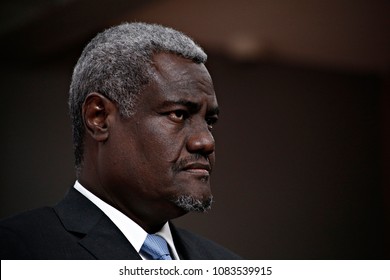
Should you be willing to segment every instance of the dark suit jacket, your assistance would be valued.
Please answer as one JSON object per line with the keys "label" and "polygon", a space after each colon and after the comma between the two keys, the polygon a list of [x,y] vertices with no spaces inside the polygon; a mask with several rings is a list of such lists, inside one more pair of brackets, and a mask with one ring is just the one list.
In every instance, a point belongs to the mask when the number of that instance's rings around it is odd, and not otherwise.
{"label": "dark suit jacket", "polygon": [[[6,259],[125,259],[141,259],[136,251],[122,233],[102,211],[76,190],[72,188],[61,202],[54,207],[47,207],[34,210],[9,218],[0,222],[0,259]],[[240,257],[213,242],[182,229],[177,228],[171,223],[172,234],[176,248],[181,259],[240,259]]]}

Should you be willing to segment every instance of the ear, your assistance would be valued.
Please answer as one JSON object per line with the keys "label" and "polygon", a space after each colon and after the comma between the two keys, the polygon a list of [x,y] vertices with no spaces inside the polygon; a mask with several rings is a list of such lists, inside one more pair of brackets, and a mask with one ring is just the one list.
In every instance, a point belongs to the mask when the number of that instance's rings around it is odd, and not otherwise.
{"label": "ear", "polygon": [[99,142],[104,142],[108,139],[109,135],[109,116],[115,112],[116,108],[113,102],[99,93],[94,92],[87,95],[82,107],[83,119],[86,130],[90,135],[94,139]]}

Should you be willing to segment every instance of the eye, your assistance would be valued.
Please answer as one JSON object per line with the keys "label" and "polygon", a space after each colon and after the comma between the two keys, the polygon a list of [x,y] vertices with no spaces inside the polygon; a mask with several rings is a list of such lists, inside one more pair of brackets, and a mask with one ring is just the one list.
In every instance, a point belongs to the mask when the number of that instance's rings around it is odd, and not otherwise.
{"label": "eye", "polygon": [[176,122],[181,122],[188,118],[188,113],[184,110],[177,110],[170,112],[168,115],[168,117],[172,120]]}
{"label": "eye", "polygon": [[212,130],[215,124],[217,123],[218,119],[219,118],[213,117],[209,117],[211,118],[207,118],[206,121],[210,131],[211,130]]}

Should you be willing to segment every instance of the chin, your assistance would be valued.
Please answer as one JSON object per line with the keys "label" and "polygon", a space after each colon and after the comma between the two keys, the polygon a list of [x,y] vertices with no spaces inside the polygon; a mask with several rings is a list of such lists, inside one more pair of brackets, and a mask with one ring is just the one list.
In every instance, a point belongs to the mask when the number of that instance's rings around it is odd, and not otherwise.
{"label": "chin", "polygon": [[182,195],[173,200],[173,202],[175,205],[187,213],[188,212],[206,212],[210,210],[213,202],[213,196],[211,195],[205,198],[200,199],[190,195]]}

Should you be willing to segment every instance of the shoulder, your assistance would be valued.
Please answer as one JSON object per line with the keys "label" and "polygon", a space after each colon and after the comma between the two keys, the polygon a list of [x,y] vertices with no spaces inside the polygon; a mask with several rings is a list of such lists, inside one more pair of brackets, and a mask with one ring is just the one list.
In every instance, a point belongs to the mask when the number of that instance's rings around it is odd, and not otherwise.
{"label": "shoulder", "polygon": [[219,260],[232,260],[243,259],[239,256],[228,249],[208,239],[187,230],[174,227],[171,227],[172,233],[174,237],[175,241],[175,245],[181,253],[185,259],[205,259],[210,260],[214,259]]}
{"label": "shoulder", "polygon": [[59,231],[52,230],[61,227],[60,222],[52,207],[46,207],[29,211],[4,219],[0,221],[0,251],[1,259],[29,259],[34,257],[30,253],[34,247],[38,248],[51,239],[52,234]]}
{"label": "shoulder", "polygon": [[0,221],[0,234],[3,234],[4,232],[11,231],[20,235],[27,234],[31,234],[32,231],[37,230],[41,230],[47,226],[51,222],[58,220],[57,216],[55,213],[53,208],[49,207],[40,208],[21,213],[7,218]]}

